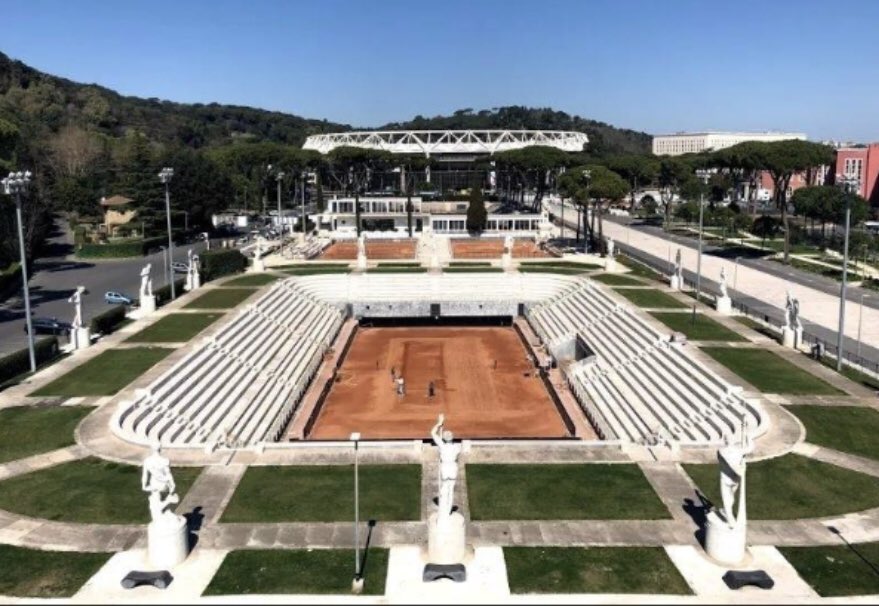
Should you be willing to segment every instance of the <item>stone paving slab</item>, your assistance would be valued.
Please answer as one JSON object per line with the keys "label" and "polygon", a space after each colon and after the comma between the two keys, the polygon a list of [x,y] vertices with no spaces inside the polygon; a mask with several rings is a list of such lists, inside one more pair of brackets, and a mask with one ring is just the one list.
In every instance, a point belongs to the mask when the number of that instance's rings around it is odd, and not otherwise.
{"label": "stone paving slab", "polygon": [[194,512],[197,508],[202,519],[201,523],[207,525],[216,523],[232,497],[247,468],[243,465],[217,466],[209,466],[200,474],[177,508],[177,512],[184,513]]}
{"label": "stone paving slab", "polygon": [[805,442],[794,447],[793,451],[804,456],[878,478],[879,478],[879,462],[871,459],[812,444]]}
{"label": "stone paving slab", "polygon": [[78,445],[68,447],[28,457],[0,465],[0,481],[20,475],[37,471],[68,462],[84,458],[89,455],[88,450]]}
{"label": "stone paving slab", "polygon": [[686,544],[691,542],[693,531],[680,522],[672,520],[584,520],[580,521],[484,521],[472,522],[467,529],[474,545],[527,546],[603,546],[620,545],[659,546],[667,544]]}
{"label": "stone paving slab", "polygon": [[687,524],[692,524],[692,518],[683,508],[687,500],[697,502],[696,488],[692,481],[679,464],[642,462],[638,464],[651,486],[670,512],[674,520]]}

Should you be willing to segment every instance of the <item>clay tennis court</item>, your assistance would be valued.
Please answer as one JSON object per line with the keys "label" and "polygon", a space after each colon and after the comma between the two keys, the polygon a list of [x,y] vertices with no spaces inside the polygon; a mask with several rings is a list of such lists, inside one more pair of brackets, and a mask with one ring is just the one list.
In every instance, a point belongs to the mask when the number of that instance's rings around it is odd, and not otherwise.
{"label": "clay tennis court", "polygon": [[[478,239],[450,239],[454,259],[493,259],[500,258],[503,253],[504,245],[504,239]],[[515,239],[513,245],[513,258],[540,258],[553,256],[548,252],[540,249],[534,240],[528,239]]]}
{"label": "clay tennis court", "polygon": [[[410,260],[415,258],[416,248],[416,241],[411,239],[391,240],[381,240],[371,241],[367,239],[366,244],[367,259],[385,260],[400,259]],[[349,241],[336,241],[323,251],[319,258],[329,260],[355,260],[357,256],[357,243],[354,239]]]}
{"label": "clay tennis court", "polygon": [[[352,432],[359,431],[364,439],[427,438],[439,412],[446,414],[446,426],[461,438],[537,437],[554,438],[569,436],[553,402],[527,358],[527,353],[517,333],[510,327],[384,327],[359,329],[339,372],[339,378],[327,396],[308,439],[348,439]],[[391,367],[405,379],[405,396],[397,395],[391,377]],[[428,382],[435,382],[435,397],[428,398]]]}

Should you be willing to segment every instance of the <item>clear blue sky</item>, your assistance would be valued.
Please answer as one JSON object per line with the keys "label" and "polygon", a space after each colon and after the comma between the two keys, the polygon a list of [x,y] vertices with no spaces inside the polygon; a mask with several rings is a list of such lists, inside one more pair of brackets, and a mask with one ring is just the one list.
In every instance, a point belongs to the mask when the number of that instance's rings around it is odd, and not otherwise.
{"label": "clear blue sky", "polygon": [[807,0],[467,0],[251,0],[150,0],[0,0],[0,50],[37,68],[78,81],[95,82],[127,94],[179,101],[237,103],[364,126],[470,108],[480,109],[513,104],[550,107],[617,125],[656,133],[683,130],[798,130],[815,139],[879,140],[879,0],[851,0],[841,3]]}

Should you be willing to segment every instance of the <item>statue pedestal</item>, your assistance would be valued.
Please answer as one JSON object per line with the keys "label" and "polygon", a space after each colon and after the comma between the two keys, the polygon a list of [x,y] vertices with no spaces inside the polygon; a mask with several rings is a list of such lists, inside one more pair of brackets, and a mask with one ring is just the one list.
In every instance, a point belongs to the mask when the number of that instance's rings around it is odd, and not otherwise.
{"label": "statue pedestal", "polygon": [[675,290],[680,290],[682,287],[681,281],[678,277],[677,275],[672,275],[670,278],[670,287]]}
{"label": "statue pedestal", "polygon": [[504,269],[510,269],[513,263],[512,260],[512,254],[508,253],[504,253],[501,260],[501,264]]}
{"label": "statue pedestal", "polygon": [[732,304],[731,299],[728,295],[723,297],[718,297],[716,301],[716,310],[720,313],[726,315],[732,315]]}
{"label": "statue pedestal", "polygon": [[782,346],[798,349],[802,341],[802,329],[792,329],[785,326],[782,330]]}
{"label": "statue pedestal", "polygon": [[365,271],[367,268],[367,257],[364,255],[358,255],[357,262],[356,266],[358,270]]}
{"label": "statue pedestal", "polygon": [[87,327],[79,327],[71,330],[70,336],[70,340],[73,350],[85,349],[91,345],[90,336],[90,329]]}
{"label": "statue pedestal", "polygon": [[148,526],[148,559],[150,564],[157,569],[171,569],[184,561],[188,555],[189,547],[187,521],[183,516],[169,515],[167,511],[164,517],[158,521],[151,522]]}
{"label": "statue pedestal", "polygon": [[197,271],[193,274],[192,283],[192,290],[199,288],[201,284],[200,275]]}
{"label": "statue pedestal", "polygon": [[616,262],[614,257],[607,257],[605,260],[605,271],[612,272],[616,271]]}
{"label": "statue pedestal", "polygon": [[742,564],[746,558],[746,525],[738,524],[731,528],[726,522],[716,511],[711,510],[706,517],[705,538],[705,551],[711,558],[720,563],[731,566]]}
{"label": "statue pedestal", "polygon": [[252,272],[265,272],[265,265],[263,259],[254,259],[252,267]]}
{"label": "statue pedestal", "polygon": [[430,515],[428,525],[428,550],[427,559],[429,563],[446,565],[463,563],[467,555],[466,536],[466,523],[463,515],[454,511],[450,516],[441,518],[436,512]]}
{"label": "statue pedestal", "polygon": [[141,297],[139,306],[140,310],[140,317],[150,314],[156,311],[156,300],[155,295],[146,295],[148,296]]}

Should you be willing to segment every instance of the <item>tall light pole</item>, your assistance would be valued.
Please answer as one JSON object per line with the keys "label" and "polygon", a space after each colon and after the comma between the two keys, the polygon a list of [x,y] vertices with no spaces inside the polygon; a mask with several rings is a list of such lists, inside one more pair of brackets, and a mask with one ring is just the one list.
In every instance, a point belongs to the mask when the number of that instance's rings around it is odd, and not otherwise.
{"label": "tall light pole", "polygon": [[735,259],[734,276],[733,284],[733,288],[734,292],[736,290],[737,282],[737,272],[739,264],[740,259],[742,258],[741,256],[737,256]]}
{"label": "tall light pole", "polygon": [[283,228],[282,219],[281,199],[281,195],[282,181],[285,176],[284,172],[279,170],[275,177],[277,184],[277,195],[278,217],[278,227],[279,233],[282,233]]}
{"label": "tall light pole", "polygon": [[697,306],[700,300],[701,286],[701,265],[702,259],[703,237],[704,198],[704,186],[706,186],[711,175],[711,171],[704,169],[697,169],[696,174],[703,186],[700,190],[699,213],[699,230],[698,239],[697,270],[695,300],[693,311],[693,323],[695,323]]}
{"label": "tall light pole", "polygon": [[170,196],[169,187],[175,171],[167,166],[160,171],[159,176],[160,181],[165,185],[165,198],[168,238],[168,263],[167,268],[171,277],[170,287],[171,293],[171,300],[176,299],[175,287],[173,277],[173,272],[170,265],[173,261],[173,244],[171,224],[170,205]]}
{"label": "tall light pole", "polygon": [[[591,170],[585,169],[581,171],[582,180],[583,180],[586,192],[586,207],[583,213],[583,218],[584,224],[583,226],[584,236],[586,231],[586,224],[589,220],[588,207],[590,195],[589,194],[589,186],[591,179]],[[585,237],[585,253],[588,254],[589,250],[589,237]],[[599,254],[601,250],[601,245],[599,242]],[[578,221],[580,216],[578,211]]]}
{"label": "tall light pole", "polygon": [[844,348],[844,335],[847,276],[848,255],[851,211],[851,193],[858,191],[860,180],[857,176],[846,175],[840,179],[846,192],[845,201],[845,221],[844,244],[844,254],[841,287],[840,292],[839,314],[837,344],[837,355],[836,368],[837,372],[841,372],[842,368]]}
{"label": "tall light pole", "polygon": [[301,171],[301,184],[302,188],[301,193],[301,212],[302,228],[303,240],[306,236],[307,227],[306,206],[306,197],[307,177],[308,173],[305,171]]}
{"label": "tall light pole", "polygon": [[26,193],[32,176],[30,171],[10,172],[8,176],[1,181],[4,193],[10,196],[14,196],[16,208],[17,225],[20,248],[20,261],[23,284],[23,295],[25,307],[28,347],[31,372],[36,372],[36,363],[33,332],[30,305],[26,256],[23,228],[21,196]]}
{"label": "tall light pole", "polygon": [[362,591],[363,585],[360,554],[359,524],[359,448],[358,448],[361,435],[359,432],[355,432],[350,435],[350,439],[354,444],[354,546],[355,560],[354,577],[352,581],[352,592],[358,594]]}

